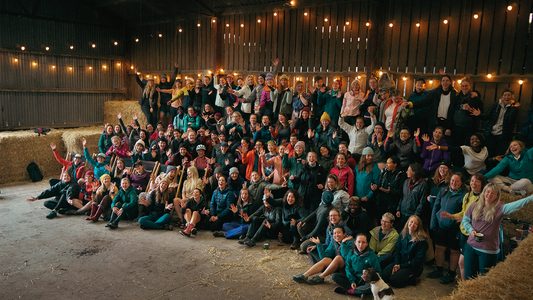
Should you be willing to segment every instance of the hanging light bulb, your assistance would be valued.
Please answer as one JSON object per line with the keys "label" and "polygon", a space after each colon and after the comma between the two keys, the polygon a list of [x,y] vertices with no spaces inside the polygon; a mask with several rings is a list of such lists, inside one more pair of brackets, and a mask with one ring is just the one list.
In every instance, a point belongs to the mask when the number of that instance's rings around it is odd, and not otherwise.
{"label": "hanging light bulb", "polygon": [[211,21],[214,23],[217,21],[214,19]]}
{"label": "hanging light bulb", "polygon": [[16,62],[18,62],[18,59],[16,58],[13,60]]}
{"label": "hanging light bulb", "polygon": [[277,13],[276,12],[272,15],[277,16]]}
{"label": "hanging light bulb", "polygon": [[49,47],[45,47],[45,50],[48,51],[49,51],[50,48]]}
{"label": "hanging light bulb", "polygon": [[456,83],[461,84],[462,80],[461,81],[460,79],[456,81],[458,82]]}
{"label": "hanging light bulb", "polygon": [[242,27],[244,27],[244,24],[239,25]]}
{"label": "hanging light bulb", "polygon": [[122,63],[117,63],[117,66],[120,66],[121,64]]}
{"label": "hanging light bulb", "polygon": [[507,8],[508,11],[511,11],[513,8],[510,4]]}
{"label": "hanging light bulb", "polygon": [[521,86],[523,84],[523,80],[519,80],[518,82]]}
{"label": "hanging light bulb", "polygon": [[346,21],[346,25],[349,25],[351,23],[347,22]]}
{"label": "hanging light bulb", "polygon": [[116,47],[118,44],[118,42],[115,41],[114,44]]}
{"label": "hanging light bulb", "polygon": [[433,80],[430,80],[429,83],[432,84],[433,84]]}
{"label": "hanging light bulb", "polygon": [[200,27],[202,25],[199,23],[198,22],[197,27]]}
{"label": "hanging light bulb", "polygon": [[416,27],[420,27],[420,23],[416,23]]}
{"label": "hanging light bulb", "polygon": [[131,67],[132,71],[134,68],[133,64]]}
{"label": "hanging light bulb", "polygon": [[54,69],[57,67],[54,65],[51,67]]}
{"label": "hanging light bulb", "polygon": [[393,23],[389,23],[389,27],[393,27]]}
{"label": "hanging light bulb", "polygon": [[89,70],[92,70],[92,67],[89,67]]}
{"label": "hanging light bulb", "polygon": [[403,77],[402,80],[405,81],[407,80],[407,77]]}
{"label": "hanging light bulb", "polygon": [[161,38],[162,36],[162,34],[157,35]]}
{"label": "hanging light bulb", "polygon": [[24,45],[23,47],[22,45],[21,50],[24,51],[25,49]]}
{"label": "hanging light bulb", "polygon": [[261,20],[259,19],[256,21],[259,23],[261,23]]}
{"label": "hanging light bulb", "polygon": [[366,26],[369,27],[370,25],[369,21],[368,23],[367,21]]}
{"label": "hanging light bulb", "polygon": [[74,48],[74,46],[70,46],[70,49],[73,50]]}
{"label": "hanging light bulb", "polygon": [[474,19],[478,19],[479,17],[479,15],[477,14],[475,14],[473,15]]}
{"label": "hanging light bulb", "polygon": [[69,70],[72,70],[74,68],[70,67],[69,66]]}
{"label": "hanging light bulb", "polygon": [[443,22],[444,24],[448,24],[448,20],[446,18]]}
{"label": "hanging light bulb", "polygon": [[135,39],[135,42],[139,42],[139,39]]}
{"label": "hanging light bulb", "polygon": [[227,22],[226,27],[229,27],[229,24]]}
{"label": "hanging light bulb", "polygon": [[325,18],[324,21],[327,22],[328,22],[328,18]]}
{"label": "hanging light bulb", "polygon": [[182,31],[181,27],[178,31],[181,33]]}
{"label": "hanging light bulb", "polygon": [[379,71],[379,76],[380,76],[384,73],[382,71]]}
{"label": "hanging light bulb", "polygon": [[491,78],[493,76],[491,74],[487,74],[487,78]]}
{"label": "hanging light bulb", "polygon": [[305,11],[304,16],[307,16],[309,14],[306,12]]}
{"label": "hanging light bulb", "polygon": [[92,48],[95,48],[97,46],[94,44],[92,44]]}

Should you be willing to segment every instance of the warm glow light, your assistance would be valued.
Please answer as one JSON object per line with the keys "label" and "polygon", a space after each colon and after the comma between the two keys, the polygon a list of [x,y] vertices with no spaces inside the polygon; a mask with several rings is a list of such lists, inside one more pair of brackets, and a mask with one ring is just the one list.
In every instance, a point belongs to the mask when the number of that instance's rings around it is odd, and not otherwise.
{"label": "warm glow light", "polygon": [[444,24],[448,24],[448,20],[446,18],[443,22]]}
{"label": "warm glow light", "polygon": [[457,80],[457,83],[460,84],[461,84],[462,80]]}
{"label": "warm glow light", "polygon": [[237,73],[234,73],[234,76],[237,76]]}
{"label": "warm glow light", "polygon": [[349,25],[351,23],[347,22],[346,21],[346,25]]}
{"label": "warm glow light", "polygon": [[227,22],[226,27],[229,27],[229,24]]}
{"label": "warm glow light", "polygon": [[277,13],[274,13],[274,16],[277,16]]}
{"label": "warm glow light", "polygon": [[309,14],[306,12],[305,11],[304,16],[307,16]]}
{"label": "warm glow light", "polygon": [[430,80],[429,83],[432,84],[433,84],[433,80]]}
{"label": "warm glow light", "polygon": [[131,69],[134,69],[134,66],[132,64]]}
{"label": "warm glow light", "polygon": [[92,48],[95,48],[97,46],[94,44],[92,44]]}
{"label": "warm glow light", "polygon": [[360,74],[359,76],[357,76],[358,79],[362,79],[361,78]]}
{"label": "warm glow light", "polygon": [[295,1],[290,1],[291,6],[292,5],[295,5]]}
{"label": "warm glow light", "polygon": [[371,25],[370,24],[368,21],[366,24],[367,27]]}
{"label": "warm glow light", "polygon": [[115,46],[118,45],[118,42],[115,41],[114,44]]}
{"label": "warm glow light", "polygon": [[199,73],[198,76],[199,77],[202,75]]}
{"label": "warm glow light", "polygon": [[139,42],[139,39],[135,39],[135,42]]}
{"label": "warm glow light", "polygon": [[21,50],[24,51],[25,49],[24,45],[23,47],[22,45]]}
{"label": "warm glow light", "polygon": [[178,31],[181,33],[182,31],[181,27]]}
{"label": "warm glow light", "polygon": [[54,69],[57,67],[54,65],[51,67]]}
{"label": "warm glow light", "polygon": [[161,38],[162,36],[162,34],[157,35]]}
{"label": "warm glow light", "polygon": [[202,25],[199,23],[198,22],[197,27],[200,27]]}
{"label": "warm glow light", "polygon": [[35,62],[33,62],[33,66],[36,66],[38,64]]}
{"label": "warm glow light", "polygon": [[477,14],[475,14],[473,15],[474,19],[478,19],[479,15]]}
{"label": "warm glow light", "polygon": [[262,23],[261,22],[260,18],[259,20],[257,20],[258,23]]}
{"label": "warm glow light", "polygon": [[89,67],[89,70],[92,70],[92,67]]}
{"label": "warm glow light", "polygon": [[402,80],[405,81],[407,80],[407,77],[403,77]]}
{"label": "warm glow light", "polygon": [[510,4],[507,8],[508,11],[511,11],[513,8]]}
{"label": "warm glow light", "polygon": [[213,72],[209,70],[208,73],[211,74]]}
{"label": "warm glow light", "polygon": [[239,25],[242,27],[244,27],[244,24]]}
{"label": "warm glow light", "polygon": [[69,70],[72,70],[72,67],[69,67]]}
{"label": "warm glow light", "polygon": [[391,23],[390,22],[389,27],[393,27],[393,23]]}
{"label": "warm glow light", "polygon": [[49,47],[45,47],[45,50],[48,51],[49,51],[50,48]]}
{"label": "warm glow light", "polygon": [[18,59],[15,58],[14,61],[17,62],[18,62]]}
{"label": "warm glow light", "polygon": [[328,18],[325,18],[324,21],[327,22],[328,22]]}
{"label": "warm glow light", "polygon": [[70,49],[73,50],[74,48],[74,46],[70,46]]}
{"label": "warm glow light", "polygon": [[137,75],[141,75],[141,73],[139,72],[137,72]]}
{"label": "warm glow light", "polygon": [[214,23],[217,21],[214,19],[211,21]]}
{"label": "warm glow light", "polygon": [[420,23],[416,23],[416,27],[420,27]]}
{"label": "warm glow light", "polygon": [[220,71],[222,73],[225,71],[221,68]]}
{"label": "warm glow light", "polygon": [[122,63],[117,63],[117,66],[120,66],[121,64]]}
{"label": "warm glow light", "polygon": [[487,77],[490,78],[493,76],[491,74],[487,74]]}
{"label": "warm glow light", "polygon": [[105,65],[103,65],[103,68],[106,69],[108,67]]}
{"label": "warm glow light", "polygon": [[379,71],[379,76],[380,76],[384,73],[382,71]]}
{"label": "warm glow light", "polygon": [[518,82],[520,85],[523,84],[523,80],[519,80]]}

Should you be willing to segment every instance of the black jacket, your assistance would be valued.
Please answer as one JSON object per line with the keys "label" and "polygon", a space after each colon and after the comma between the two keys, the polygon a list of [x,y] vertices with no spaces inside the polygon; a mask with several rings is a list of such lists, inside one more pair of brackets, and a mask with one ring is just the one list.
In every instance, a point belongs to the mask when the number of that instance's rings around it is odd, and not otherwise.
{"label": "black jacket", "polygon": [[[178,72],[178,68],[174,68],[174,72],[170,78],[167,76],[167,81],[164,83],[160,83],[155,86],[159,87],[161,89],[172,89]],[[166,105],[166,103],[172,99],[172,94],[166,93],[160,93],[160,102],[162,105]]]}
{"label": "black jacket", "polygon": [[[385,168],[380,172],[379,180],[377,184],[378,188],[376,195],[376,204],[379,212],[395,212],[399,202],[402,197],[403,189],[403,185],[407,177],[404,171],[397,170],[393,172],[388,170]],[[379,190],[380,187],[387,189],[391,188],[389,193],[383,192]]]}
{"label": "black jacket", "polygon": [[61,181],[56,184],[48,189],[42,192],[38,197],[40,199],[55,197],[58,199],[65,193],[67,199],[69,198],[74,199],[78,199],[80,194],[81,188],[74,179],[69,182]]}
{"label": "black jacket", "polygon": [[462,109],[462,104],[467,104],[471,107],[479,110],[483,113],[483,103],[479,91],[476,90],[475,92],[478,96],[474,98],[471,97],[471,93],[465,95],[460,91],[457,96],[458,100],[456,103],[457,107],[455,108],[454,119],[455,124],[457,127],[478,129],[479,125],[479,118],[473,115],[468,111]]}
{"label": "black jacket", "polygon": [[[149,102],[149,98],[145,98],[143,94],[143,93],[148,81],[143,79],[142,81],[136,73],[136,81],[137,83],[140,87],[142,89],[139,101],[139,105],[143,106],[145,103]],[[150,108],[158,109],[156,108],[158,108],[157,104],[159,97],[160,92],[154,91],[152,98],[152,100],[149,104]]]}
{"label": "black jacket", "polygon": [[402,216],[406,216],[417,215],[423,220],[428,218],[424,216],[429,214],[429,203],[427,200],[428,192],[428,187],[427,182],[423,179],[415,183],[413,188],[409,188],[410,179],[406,179],[403,185],[403,193],[402,198],[397,207],[397,211],[400,211]]}
{"label": "black jacket", "polygon": [[[507,136],[511,139],[513,127],[517,120],[519,110],[518,107],[514,106],[514,101],[507,109],[504,115],[503,122],[502,135]],[[488,120],[485,129],[485,138],[491,134],[493,126],[497,123],[500,112],[502,108],[499,101],[487,110],[487,114],[481,114],[480,117],[483,120]]]}
{"label": "black jacket", "polygon": [[[440,101],[443,91],[441,86],[438,87],[430,92],[420,101],[412,103],[414,109],[429,107],[428,116],[428,131],[431,132],[438,123],[437,114]],[[450,85],[450,104],[448,108],[447,117],[445,124],[444,123],[445,130],[449,129],[453,129],[454,123],[454,116],[456,107],[459,100],[456,90]]]}
{"label": "black jacket", "polygon": [[364,233],[367,237],[368,240],[370,236],[369,231],[373,228],[374,224],[371,220],[367,212],[363,209],[355,214],[346,211],[342,212],[342,219],[346,221],[347,226],[351,229],[353,237],[360,233]]}
{"label": "black jacket", "polygon": [[310,164],[305,164],[299,171],[292,180],[292,182],[299,185],[298,189],[298,193],[303,197],[306,195],[313,195],[320,198],[322,191],[318,189],[317,185],[321,184],[325,186],[326,178],[328,174],[324,168],[316,162],[315,168],[308,165]]}

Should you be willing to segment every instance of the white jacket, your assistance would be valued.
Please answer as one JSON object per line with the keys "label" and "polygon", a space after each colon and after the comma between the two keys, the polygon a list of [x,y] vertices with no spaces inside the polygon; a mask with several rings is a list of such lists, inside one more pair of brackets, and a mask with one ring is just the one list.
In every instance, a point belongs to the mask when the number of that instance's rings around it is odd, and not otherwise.
{"label": "white jacket", "polygon": [[363,154],[361,153],[366,146],[368,138],[373,132],[374,127],[376,122],[376,117],[372,115],[371,121],[371,125],[358,130],[355,125],[353,126],[348,124],[344,122],[344,118],[340,117],[339,120],[339,126],[349,135],[350,143],[348,148],[351,153]]}
{"label": "white jacket", "polygon": [[[238,97],[243,96],[244,99],[247,99],[252,93],[252,89],[251,91],[248,85],[244,85],[243,88],[238,91],[236,91],[232,94]],[[241,109],[243,112],[248,114],[252,112],[252,103],[241,103]],[[259,105],[259,99],[256,99],[257,105]]]}

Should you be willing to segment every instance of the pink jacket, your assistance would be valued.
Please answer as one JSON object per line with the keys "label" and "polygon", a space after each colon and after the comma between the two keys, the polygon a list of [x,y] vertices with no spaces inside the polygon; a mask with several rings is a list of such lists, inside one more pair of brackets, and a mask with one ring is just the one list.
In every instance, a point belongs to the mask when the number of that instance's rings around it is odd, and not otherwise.
{"label": "pink jacket", "polygon": [[273,177],[273,184],[280,185],[284,182],[283,181],[282,175],[283,177],[282,159],[283,155],[279,155],[275,157],[270,158],[272,159],[266,160],[266,156],[261,156],[261,159],[263,166],[268,167],[273,165],[274,166]]}
{"label": "pink jacket", "polygon": [[344,96],[343,103],[341,109],[341,115],[346,116],[355,116],[359,115],[359,108],[362,103],[364,99],[365,94],[360,91],[355,94],[355,96],[352,96],[351,91],[344,94]]}
{"label": "pink jacket", "polygon": [[118,157],[123,158],[130,158],[130,156],[126,153],[130,151],[128,146],[124,143],[123,143],[117,148],[116,149],[114,145],[110,147],[106,153],[107,156],[112,156],[114,152]]}

